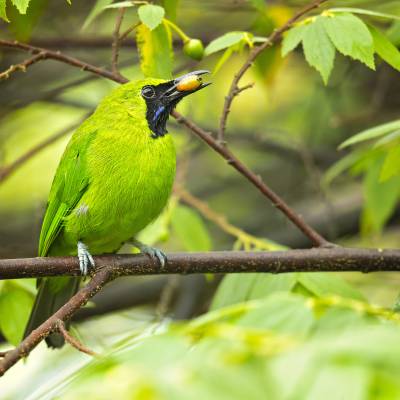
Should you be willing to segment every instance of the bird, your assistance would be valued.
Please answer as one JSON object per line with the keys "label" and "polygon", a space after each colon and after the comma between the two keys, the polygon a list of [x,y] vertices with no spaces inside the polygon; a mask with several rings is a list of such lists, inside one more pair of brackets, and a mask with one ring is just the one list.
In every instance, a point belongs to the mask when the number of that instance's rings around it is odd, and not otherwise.
{"label": "bird", "polygon": [[[210,84],[203,82],[202,76],[210,71],[194,71],[172,80],[148,78],[126,83],[111,91],[99,104],[93,114],[84,121],[73,134],[64,152],[56,171],[50,191],[46,210],[42,224],[38,249],[38,256],[77,256],[82,277],[68,277],[42,278],[37,281],[38,290],[24,334],[24,338],[65,304],[78,290],[83,277],[89,274],[95,266],[93,255],[115,253],[126,243],[131,243],[143,253],[158,261],[161,268],[166,264],[166,256],[162,251],[137,241],[134,237],[161,213],[169,199],[175,177],[176,155],[173,140],[166,127],[170,113],[183,98],[202,89]],[[64,346],[64,337],[59,333],[52,333],[46,339],[48,347],[57,348]]]}

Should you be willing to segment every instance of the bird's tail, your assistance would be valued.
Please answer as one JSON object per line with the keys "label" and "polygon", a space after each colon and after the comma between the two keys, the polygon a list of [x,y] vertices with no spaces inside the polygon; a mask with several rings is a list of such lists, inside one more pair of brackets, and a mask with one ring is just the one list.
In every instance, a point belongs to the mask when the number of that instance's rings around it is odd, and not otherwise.
{"label": "bird's tail", "polygon": [[[30,334],[35,329],[44,322],[68,301],[78,290],[80,282],[80,278],[61,277],[59,278],[48,278],[40,279],[38,286],[38,293],[30,315],[30,317],[24,332],[24,338]],[[53,333],[45,339],[48,346],[54,348],[61,348],[64,344],[64,339],[62,335],[58,333]]]}

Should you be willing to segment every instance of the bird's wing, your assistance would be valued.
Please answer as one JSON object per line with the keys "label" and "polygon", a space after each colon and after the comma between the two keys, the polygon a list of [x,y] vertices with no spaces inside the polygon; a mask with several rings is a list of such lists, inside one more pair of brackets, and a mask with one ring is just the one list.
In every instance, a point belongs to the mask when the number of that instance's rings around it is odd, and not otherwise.
{"label": "bird's wing", "polygon": [[82,197],[89,184],[89,178],[86,167],[86,157],[89,145],[96,135],[96,131],[88,132],[81,128],[76,131],[67,147],[61,160],[54,179],[50,193],[46,211],[42,226],[39,242],[39,256],[46,256],[52,244],[62,229],[64,218],[68,216]]}

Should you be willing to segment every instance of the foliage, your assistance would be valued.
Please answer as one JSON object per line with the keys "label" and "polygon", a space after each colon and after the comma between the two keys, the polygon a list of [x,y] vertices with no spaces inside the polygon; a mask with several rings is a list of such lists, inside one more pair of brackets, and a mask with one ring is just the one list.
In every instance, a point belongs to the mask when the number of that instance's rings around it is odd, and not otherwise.
{"label": "foliage", "polygon": [[[325,273],[272,274],[231,274],[223,278],[215,293],[202,308],[202,315],[186,322],[172,323],[167,319],[156,323],[152,320],[134,336],[126,329],[117,345],[101,347],[102,357],[88,362],[71,375],[67,364],[60,377],[54,377],[47,398],[79,398],[89,395],[95,398],[110,398],[157,399],[200,399],[294,399],[396,399],[400,397],[399,315],[388,309],[374,306],[370,298],[339,276]],[[234,121],[239,130],[247,126],[250,132],[279,129],[279,144],[289,144],[312,170],[314,144],[328,146],[342,141],[340,159],[325,174],[325,189],[347,171],[352,183],[355,176],[362,179],[363,205],[361,231],[364,235],[381,233],[397,208],[400,197],[400,121],[396,120],[371,128],[370,119],[364,122],[368,128],[344,141],[343,128],[334,129],[335,115],[349,109],[350,117],[365,93],[350,97],[359,89],[349,84],[340,92],[345,71],[351,68],[369,75],[385,63],[400,72],[400,31],[399,16],[385,8],[363,9],[363,2],[355,1],[354,6],[321,9],[288,29],[280,46],[280,58],[276,48],[267,49],[256,62],[257,73],[250,77],[256,81],[254,97],[238,99],[238,117]],[[182,1],[170,0],[156,2],[97,0],[82,18],[81,32],[100,37],[104,26],[109,29],[121,7],[126,9],[125,28],[133,30],[129,37],[137,42],[138,67],[132,68],[136,55],[129,47],[129,67],[122,72],[131,78],[149,76],[170,79],[181,64],[196,69],[211,68],[215,74],[223,69],[224,73],[214,77],[215,92],[196,106],[189,104],[188,109],[208,127],[216,122],[215,112],[218,94],[223,100],[229,80],[225,78],[236,73],[234,69],[255,46],[268,42],[269,34],[295,12],[293,8],[273,6],[262,0],[249,0],[251,23],[221,23],[220,29],[207,32],[208,14],[201,14],[202,32],[195,30],[190,23],[190,11],[181,12]],[[282,225],[263,218],[264,207],[254,206],[240,183],[231,191],[230,180],[224,187],[218,178],[227,178],[206,154],[199,162],[194,155],[198,145],[178,135],[178,154],[189,155],[194,166],[186,183],[195,186],[198,179],[208,179],[210,186],[217,181],[213,206],[250,230],[255,222],[264,225],[255,237],[223,221],[218,226],[229,238],[220,238],[208,215],[173,198],[168,209],[140,235],[139,239],[148,244],[167,243],[168,250],[207,251],[218,247],[251,250],[276,250],[287,248],[266,238],[265,225],[273,232]],[[35,292],[33,281],[0,282],[0,332],[14,346],[20,341]],[[27,41],[48,6],[47,1],[0,0],[0,18],[7,22],[12,37]],[[67,109],[63,118],[70,120],[76,118],[70,108],[89,104],[91,109],[109,88],[104,82],[88,86],[84,83],[74,92],[63,93],[57,100]],[[273,153],[265,151],[260,140],[251,153],[243,146],[239,150],[264,173],[264,165],[278,185],[284,181],[288,163],[285,156],[278,169]],[[43,117],[29,119],[30,107],[25,104],[20,112],[12,112],[8,125],[3,121],[3,132],[28,132],[31,138],[43,131]],[[300,44],[307,64],[319,72],[326,87],[321,89],[302,68],[306,65],[297,49]],[[309,190],[313,178],[298,181],[296,176],[283,189]],[[280,108],[276,107],[274,85],[278,80],[285,81]],[[45,109],[47,126],[51,118],[62,119],[45,101],[40,105]],[[58,82],[69,86],[70,79],[57,72]],[[58,4],[65,14],[75,4]],[[378,115],[373,123],[396,118]],[[241,202],[249,200],[250,207],[242,213]],[[9,147],[18,154],[20,147],[11,141]],[[0,153],[1,161],[8,160],[9,152]],[[24,196],[12,194],[10,204]],[[15,192],[28,183],[17,182]],[[285,130],[295,130],[293,135],[281,135]],[[41,169],[50,169],[46,158]],[[287,66],[298,72],[291,75]],[[36,191],[47,192],[44,185]],[[257,87],[266,83],[265,91]],[[28,209],[30,216],[37,209]]]}

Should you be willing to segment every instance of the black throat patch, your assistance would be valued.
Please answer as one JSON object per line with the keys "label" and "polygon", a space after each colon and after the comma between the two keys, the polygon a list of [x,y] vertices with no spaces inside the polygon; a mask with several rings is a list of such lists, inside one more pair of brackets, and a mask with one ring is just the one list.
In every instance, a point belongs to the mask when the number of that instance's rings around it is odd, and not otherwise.
{"label": "black throat patch", "polygon": [[[147,110],[146,113],[146,117],[149,127],[152,132],[151,137],[155,139],[162,137],[168,133],[166,125],[170,114],[180,100],[171,101],[162,96],[169,87],[168,83],[164,83],[156,86],[151,85],[145,86],[142,90],[142,95],[146,103]],[[151,93],[146,97],[146,92]]]}

